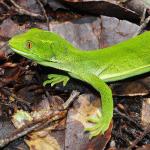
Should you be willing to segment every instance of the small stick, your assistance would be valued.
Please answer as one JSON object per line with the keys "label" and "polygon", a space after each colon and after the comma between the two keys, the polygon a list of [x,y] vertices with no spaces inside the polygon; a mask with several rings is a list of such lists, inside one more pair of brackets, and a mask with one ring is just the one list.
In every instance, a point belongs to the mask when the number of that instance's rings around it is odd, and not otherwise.
{"label": "small stick", "polygon": [[0,48],[0,50],[6,47],[8,44],[6,41]]}
{"label": "small stick", "polygon": [[48,31],[50,31],[49,20],[48,15],[47,17],[46,11],[41,1],[39,0],[37,0],[37,1],[41,8],[44,16],[47,22]]}
{"label": "small stick", "polygon": [[140,23],[140,25],[144,22],[146,15],[147,10],[148,9],[144,8],[141,18]]}
{"label": "small stick", "polygon": [[80,92],[73,90],[70,96],[67,101],[63,104],[63,108],[66,109],[70,106],[73,101],[79,96]]}
{"label": "small stick", "polygon": [[133,120],[133,119],[122,113],[117,109],[115,107],[114,112],[125,118],[136,125],[136,127],[138,127],[142,132],[143,130],[139,124],[137,124],[137,122]]}
{"label": "small stick", "polygon": [[48,123],[56,121],[61,119],[65,117],[66,115],[66,111],[55,111],[51,113],[47,116],[40,119],[35,120],[35,121],[24,126],[9,136],[6,137],[2,139],[0,139],[0,146],[1,148],[5,146],[9,143],[23,136],[24,136],[29,133],[37,129],[44,124],[46,123],[44,122],[48,122]]}
{"label": "small stick", "polygon": [[1,88],[1,91],[6,95],[9,97],[10,96],[14,98],[17,102],[19,102],[23,103],[29,107],[31,104],[31,103],[22,99],[18,97],[14,94],[12,94],[9,90],[5,88]]}
{"label": "small stick", "polygon": [[134,37],[141,33],[142,33],[142,32],[144,29],[148,24],[150,20],[150,16],[148,16],[143,22],[140,26],[140,27],[137,31],[133,36]]}
{"label": "small stick", "polygon": [[130,150],[136,146],[149,132],[150,134],[150,125],[149,123],[147,127],[142,134],[136,139],[132,142],[131,146],[129,146],[127,150]]}
{"label": "small stick", "polygon": [[46,18],[41,15],[36,13],[34,13],[23,8],[17,4],[14,0],[10,0],[10,1],[15,7],[15,11],[19,12],[18,13],[30,16],[40,19],[44,20]]}
{"label": "small stick", "polygon": [[4,5],[8,10],[10,10],[10,6],[8,6],[3,0],[1,1],[0,2],[0,3]]}

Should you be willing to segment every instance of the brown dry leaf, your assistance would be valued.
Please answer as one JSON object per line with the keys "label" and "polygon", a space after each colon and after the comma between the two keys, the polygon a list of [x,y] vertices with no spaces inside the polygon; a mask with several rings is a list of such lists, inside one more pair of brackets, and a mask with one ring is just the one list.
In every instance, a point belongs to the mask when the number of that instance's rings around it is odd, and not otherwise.
{"label": "brown dry leaf", "polygon": [[0,60],[1,60],[5,59],[5,52],[0,49]]}
{"label": "brown dry leaf", "polygon": [[124,7],[123,8],[122,1],[123,0],[94,0],[96,1],[90,0],[63,0],[64,4],[65,4],[70,7],[76,10],[86,12],[84,13],[89,13],[93,15],[102,15],[116,17],[116,18],[128,20],[134,22],[139,22],[140,20],[140,15],[135,12]]}
{"label": "brown dry leaf", "polygon": [[77,121],[81,122],[84,127],[87,127],[91,124],[87,123],[87,118],[92,115],[95,115],[100,108],[99,109],[100,105],[100,99],[91,94],[92,95],[88,94],[90,95],[81,95],[78,99],[77,101],[78,103],[79,104],[75,103],[74,108],[75,113],[76,111],[75,115],[72,116],[72,119]]}
{"label": "brown dry leaf", "polygon": [[30,13],[30,11],[34,13],[42,14],[41,8],[39,4],[38,4],[36,0],[16,0],[15,2],[20,6],[29,11]]}
{"label": "brown dry leaf", "polygon": [[[66,39],[74,45],[74,46],[84,50],[92,50],[100,48],[108,47],[115,44],[128,39],[132,37],[137,31],[140,27],[137,25],[124,20],[118,20],[117,18],[102,16],[100,17],[85,17],[71,21],[67,21],[63,23],[52,22],[50,23],[51,29],[52,32],[56,32],[57,33]],[[46,24],[37,23],[37,27],[45,29],[46,28]]]}
{"label": "brown dry leaf", "polygon": [[25,140],[25,141],[29,147],[30,149],[31,150],[61,150],[60,147],[60,146],[55,138],[51,136],[48,134],[46,136],[42,137],[39,136],[39,133],[35,133],[37,132],[33,133],[29,135],[29,139],[27,140]]}
{"label": "brown dry leaf", "polygon": [[14,21],[9,18],[5,20],[4,20],[0,26],[0,36],[5,38],[9,38],[15,35],[16,34],[17,34],[24,31],[25,27],[25,25],[21,26],[20,26],[14,22]]}
{"label": "brown dry leaf", "polygon": [[140,77],[134,80],[133,78],[133,80],[129,79],[130,80],[126,79],[125,81],[123,81],[117,83],[111,84],[112,92],[113,90],[113,95],[118,96],[141,96],[148,95],[150,92],[150,77],[148,76],[144,78],[142,77],[141,79]]}
{"label": "brown dry leaf", "polygon": [[150,1],[148,0],[127,0],[125,4],[125,8],[126,7],[134,11],[140,15],[141,17],[143,15],[144,9],[149,9],[150,7]]}
{"label": "brown dry leaf", "polygon": [[[28,145],[30,148],[30,150],[34,149],[35,150],[42,150],[43,148],[47,150],[60,150],[64,144],[64,140],[62,140],[62,138],[64,139],[64,132],[54,132],[54,134],[49,134],[51,130],[55,129],[58,124],[59,123],[56,123],[54,124],[41,129],[36,132],[33,132],[27,135],[29,139],[25,140]],[[44,116],[49,115],[51,112],[48,110],[44,110],[36,111],[29,113],[25,111],[21,110],[19,111],[17,111],[14,115],[12,121],[13,122],[15,127],[18,128],[22,128],[20,127],[24,126],[29,123],[34,122],[34,120],[36,120],[40,119]]]}
{"label": "brown dry leaf", "polygon": [[1,139],[7,136],[12,134],[14,132],[15,128],[11,121],[10,122],[10,118],[9,120],[6,116],[6,118],[1,118],[0,121],[0,139]]}
{"label": "brown dry leaf", "polygon": [[[117,18],[102,16],[100,17],[86,17],[72,21],[67,21],[63,23],[51,22],[50,24],[52,33],[53,32],[55,32],[66,38],[69,41],[75,46],[82,49],[87,50],[91,49],[90,50],[99,48],[108,47],[117,43],[123,41],[132,37],[136,32],[139,28],[139,26],[137,25],[124,20],[118,20]],[[24,24],[23,26],[19,26],[14,22],[10,19],[6,19],[0,26],[0,36],[4,36],[11,37],[16,34],[24,31],[26,25]],[[36,23],[36,27],[44,29],[47,28],[47,24],[41,23]],[[9,30],[11,27],[11,31]]]}
{"label": "brown dry leaf", "polygon": [[10,65],[9,68],[7,65],[7,69],[4,70],[4,74],[3,75],[0,79],[1,82],[0,83],[2,83],[7,84],[12,82],[17,81],[22,73],[21,67],[20,69],[17,65],[15,68],[15,63],[13,66],[12,64],[12,69]]}
{"label": "brown dry leaf", "polygon": [[30,113],[27,112],[22,110],[19,110],[13,115],[12,120],[13,123],[16,128],[20,128],[25,125],[26,125],[27,122],[31,122],[33,119],[30,114]]}
{"label": "brown dry leaf", "polygon": [[65,145],[65,149],[68,150],[84,150],[82,149],[91,150],[102,150],[105,146],[109,140],[111,136],[111,132],[112,126],[110,126],[110,127],[106,133],[102,136],[103,135],[96,136],[98,137],[91,139],[93,140],[89,140],[89,135],[88,133],[84,131],[84,128],[88,126],[88,127],[91,126],[91,123],[87,122],[87,117],[90,115],[95,115],[98,110],[100,106],[100,99],[91,94],[84,94],[80,96],[79,96],[78,100],[74,102],[74,108],[70,109],[68,113],[66,127]]}
{"label": "brown dry leaf", "polygon": [[145,145],[136,149],[137,150],[150,150],[150,144],[146,144],[148,145]]}

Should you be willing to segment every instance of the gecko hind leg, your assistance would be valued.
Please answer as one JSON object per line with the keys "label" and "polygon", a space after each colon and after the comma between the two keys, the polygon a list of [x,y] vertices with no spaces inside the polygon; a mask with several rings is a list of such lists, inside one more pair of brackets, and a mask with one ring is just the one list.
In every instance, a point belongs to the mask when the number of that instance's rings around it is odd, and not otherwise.
{"label": "gecko hind leg", "polygon": [[96,116],[91,116],[87,118],[87,122],[88,121],[94,124],[92,127],[86,127],[85,130],[86,131],[90,132],[90,134],[89,138],[91,139],[93,137],[97,136],[99,133],[104,134],[104,133],[108,128],[109,126],[107,118],[103,117],[100,111],[99,109],[99,113],[98,111]]}

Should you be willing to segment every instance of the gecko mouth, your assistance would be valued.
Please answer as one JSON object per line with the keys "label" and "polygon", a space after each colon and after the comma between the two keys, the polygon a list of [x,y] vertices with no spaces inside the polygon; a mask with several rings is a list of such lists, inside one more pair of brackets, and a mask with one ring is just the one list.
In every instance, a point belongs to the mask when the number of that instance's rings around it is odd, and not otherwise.
{"label": "gecko mouth", "polygon": [[54,64],[58,64],[59,62],[47,60],[44,59],[39,56],[32,53],[31,52],[29,53],[21,51],[18,50],[12,47],[11,48],[12,50],[18,54],[23,56],[34,61],[40,63],[38,64],[42,64],[46,66],[48,66],[44,63],[47,62],[51,63],[51,66],[53,64],[55,66]]}
{"label": "gecko mouth", "polygon": [[11,48],[12,50],[18,54],[19,54],[29,59],[33,59],[35,61],[39,60],[37,61],[43,61],[43,59],[37,55],[36,55],[32,53],[28,53],[21,51],[18,50],[12,47]]}

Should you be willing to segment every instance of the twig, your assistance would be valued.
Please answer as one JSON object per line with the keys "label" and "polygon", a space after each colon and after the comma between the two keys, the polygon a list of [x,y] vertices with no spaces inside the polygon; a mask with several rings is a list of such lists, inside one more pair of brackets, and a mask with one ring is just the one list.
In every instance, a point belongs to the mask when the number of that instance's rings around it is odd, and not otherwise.
{"label": "twig", "polygon": [[5,6],[8,10],[10,10],[10,6],[8,5],[2,0],[3,1],[0,1],[1,4]]}
{"label": "twig", "polygon": [[146,14],[147,10],[148,9],[144,8],[141,18],[140,22],[140,26],[145,20]]}
{"label": "twig", "polygon": [[121,139],[121,140],[129,145],[129,141],[127,140],[126,135],[122,135],[121,132],[115,131],[117,130],[112,130],[112,137],[118,138]]}
{"label": "twig", "polygon": [[79,96],[80,92],[74,90],[74,92],[73,90],[70,96],[67,101],[63,104],[63,108],[66,109],[70,106],[73,101]]}
{"label": "twig", "polygon": [[8,44],[6,41],[0,48],[0,50],[6,47]]}
{"label": "twig", "polygon": [[65,117],[66,115],[66,111],[54,111],[54,112],[49,114],[49,116],[44,117],[35,121],[33,122],[35,123],[30,123],[24,126],[9,136],[5,138],[1,139],[0,140],[0,146],[1,148],[8,144],[9,143],[29,133],[32,131],[36,130],[37,129],[42,125],[46,123],[44,122],[50,122],[48,123],[53,122],[59,120]]}
{"label": "twig", "polygon": [[11,14],[9,12],[10,8],[11,9],[9,5],[8,4],[3,1],[5,0],[0,0],[0,4],[2,4],[5,8],[6,10],[7,8],[7,12],[3,13],[1,13],[0,20],[1,21],[10,16]]}
{"label": "twig", "polygon": [[44,16],[46,20],[48,29],[50,32],[49,19],[47,15],[44,7],[40,0],[37,0],[37,1],[41,8]]}
{"label": "twig", "polygon": [[150,125],[149,123],[147,127],[142,134],[136,139],[133,141],[131,146],[129,146],[127,150],[130,150],[136,146],[149,132],[150,134]]}
{"label": "twig", "polygon": [[114,112],[125,118],[136,125],[136,127],[138,127],[142,132],[143,130],[139,124],[136,124],[138,123],[133,120],[133,119],[122,113],[117,109],[115,107]]}
{"label": "twig", "polygon": [[30,102],[28,102],[22,99],[11,93],[8,89],[4,88],[1,88],[1,91],[6,95],[9,97],[11,96],[12,97],[17,101],[23,103],[29,107],[30,107],[31,103],[30,105]]}
{"label": "twig", "polygon": [[5,138],[1,139],[0,140],[0,148],[1,148],[5,146],[9,143],[23,136],[32,131],[40,125],[38,124],[36,124],[28,128],[24,131],[25,130],[21,129],[22,131],[19,130],[18,133],[14,133],[11,135]]}
{"label": "twig", "polygon": [[150,16],[148,16],[143,22],[140,26],[140,28],[138,30],[133,36],[134,37],[141,33],[142,33],[142,32],[147,25],[150,21]]}
{"label": "twig", "polygon": [[10,1],[15,7],[15,11],[21,14],[30,16],[43,20],[46,18],[41,15],[36,13],[34,13],[23,8],[17,4],[14,0],[10,0]]}

